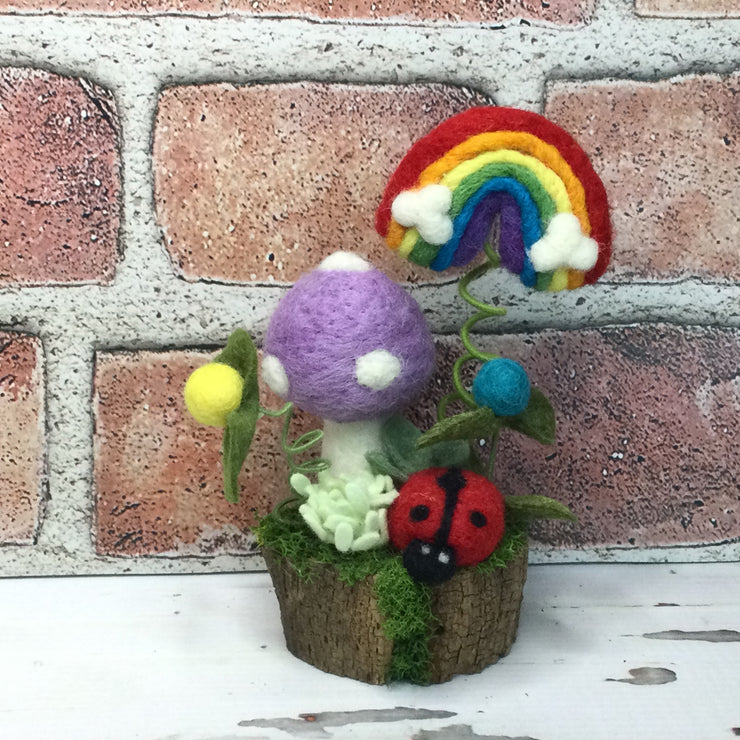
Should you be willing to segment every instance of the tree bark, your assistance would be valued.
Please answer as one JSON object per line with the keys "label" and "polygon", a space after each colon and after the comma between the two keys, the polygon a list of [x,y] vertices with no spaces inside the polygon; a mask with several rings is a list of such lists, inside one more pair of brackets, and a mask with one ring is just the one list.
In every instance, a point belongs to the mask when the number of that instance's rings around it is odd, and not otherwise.
{"label": "tree bark", "polygon": [[[384,684],[391,662],[393,645],[383,632],[383,617],[378,608],[374,592],[374,579],[370,577],[352,586],[338,580],[336,568],[322,564],[315,569],[309,582],[301,579],[288,561],[266,548],[263,553],[276,590],[287,647],[292,654],[324,671],[374,684]],[[476,673],[509,653],[516,636],[523,589],[526,575],[528,549],[526,545],[505,568],[482,574],[474,567],[462,568],[448,581],[432,588],[432,611],[438,621],[429,640],[431,683],[445,682],[458,674]]]}
{"label": "tree bark", "polygon": [[288,560],[279,556],[267,547],[263,552],[278,598],[287,648],[296,657],[324,671],[373,684],[383,684],[391,660],[392,642],[385,636],[382,626],[383,619],[378,609],[371,577],[350,586],[339,580],[335,568],[325,564],[316,565],[309,581],[300,578]]}
{"label": "tree bark", "polygon": [[528,547],[524,546],[519,554],[503,568],[482,574],[474,567],[462,568],[448,581],[432,589],[432,611],[440,623],[430,640],[431,666],[431,683],[441,683],[458,674],[477,673],[509,653],[516,637],[524,584],[526,579]]}

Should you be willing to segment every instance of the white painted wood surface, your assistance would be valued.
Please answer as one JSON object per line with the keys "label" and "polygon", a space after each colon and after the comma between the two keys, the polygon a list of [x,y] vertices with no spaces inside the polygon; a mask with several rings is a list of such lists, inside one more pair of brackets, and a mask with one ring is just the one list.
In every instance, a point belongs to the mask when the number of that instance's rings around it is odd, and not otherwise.
{"label": "white painted wood surface", "polygon": [[[730,740],[740,729],[740,564],[531,566],[519,634],[511,655],[478,675],[459,677],[443,685],[375,687],[324,674],[292,657],[284,647],[276,600],[267,574],[19,579],[0,580],[0,739],[5,740],[99,740],[126,738],[197,740],[328,738],[367,740],[464,740],[468,738],[535,738],[539,740],[642,740]],[[669,681],[652,685],[639,682],[646,679]],[[649,633],[664,633],[661,640],[643,636]]]}

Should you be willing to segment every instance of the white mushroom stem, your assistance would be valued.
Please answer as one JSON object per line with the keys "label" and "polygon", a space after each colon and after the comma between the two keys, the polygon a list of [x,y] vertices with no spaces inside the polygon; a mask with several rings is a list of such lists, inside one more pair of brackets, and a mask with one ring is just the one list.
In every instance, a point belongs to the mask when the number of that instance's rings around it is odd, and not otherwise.
{"label": "white mushroom stem", "polygon": [[370,472],[370,468],[365,456],[368,452],[381,449],[381,430],[385,418],[362,421],[340,423],[326,419],[324,423],[324,433],[322,441],[322,457],[328,460],[331,465],[331,473],[337,475],[343,474],[354,475],[363,472]]}

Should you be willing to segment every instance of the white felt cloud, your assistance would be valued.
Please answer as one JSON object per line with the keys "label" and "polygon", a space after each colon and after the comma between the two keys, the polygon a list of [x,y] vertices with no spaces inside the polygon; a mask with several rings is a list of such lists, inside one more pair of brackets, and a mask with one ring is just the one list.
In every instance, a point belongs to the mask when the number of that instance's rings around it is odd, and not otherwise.
{"label": "white felt cloud", "polygon": [[452,200],[452,192],[445,185],[433,184],[416,191],[403,191],[394,200],[391,207],[392,216],[400,225],[408,227],[415,227],[423,239],[431,245],[440,245],[445,243],[451,238],[453,231],[453,224],[449,216],[449,212]]}
{"label": "white felt cloud", "polygon": [[530,258],[536,271],[545,272],[564,267],[585,271],[591,269],[596,263],[598,256],[598,245],[596,241],[583,234],[580,223],[577,217],[571,213],[558,213],[551,220],[544,235],[531,246]]}

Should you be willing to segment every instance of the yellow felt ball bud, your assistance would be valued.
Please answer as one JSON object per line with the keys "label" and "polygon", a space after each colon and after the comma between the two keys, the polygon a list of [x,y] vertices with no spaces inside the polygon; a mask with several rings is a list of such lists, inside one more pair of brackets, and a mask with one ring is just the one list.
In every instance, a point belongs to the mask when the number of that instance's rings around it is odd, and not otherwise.
{"label": "yellow felt ball bud", "polygon": [[186,406],[191,415],[199,422],[205,425],[221,427],[225,427],[228,414],[239,406],[241,401],[244,383],[243,379],[237,371],[228,365],[217,363],[210,363],[195,370],[187,380],[184,390],[184,397]]}

